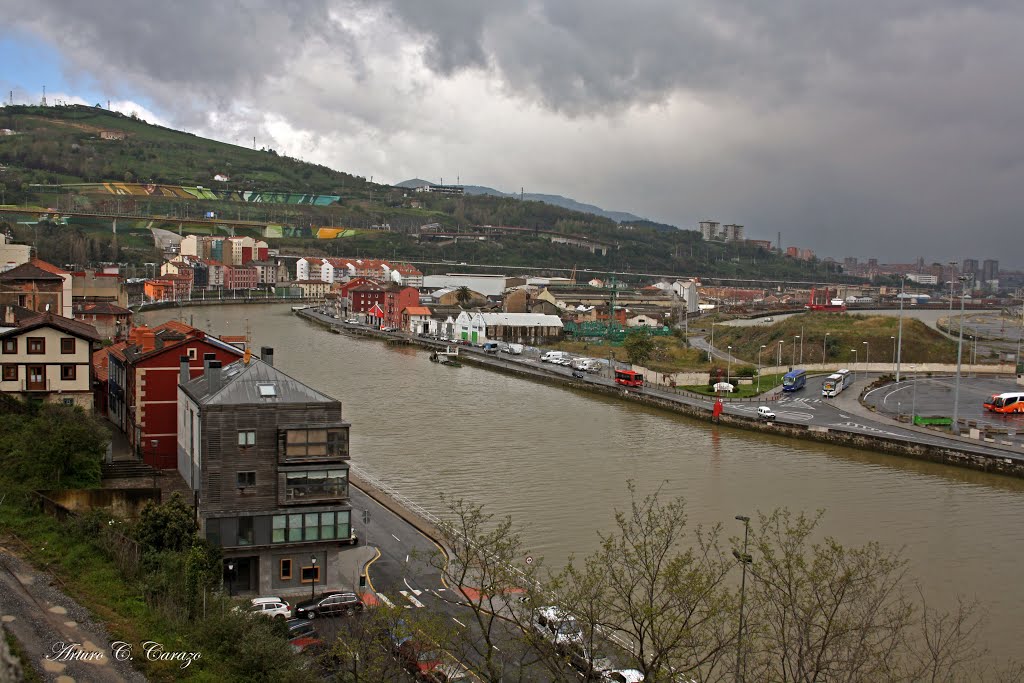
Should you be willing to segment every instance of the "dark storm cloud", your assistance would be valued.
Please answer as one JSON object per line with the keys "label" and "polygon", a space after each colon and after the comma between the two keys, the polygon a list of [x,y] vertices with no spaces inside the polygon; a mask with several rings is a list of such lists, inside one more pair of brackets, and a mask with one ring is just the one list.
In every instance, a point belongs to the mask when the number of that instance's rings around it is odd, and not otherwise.
{"label": "dark storm cloud", "polygon": [[117,93],[136,87],[174,113],[198,115],[211,102],[231,100],[278,71],[309,42],[335,30],[328,17],[328,3],[321,0],[237,0],[150,2],[125,2],[121,0],[90,0],[86,2],[68,2],[61,0],[36,0],[27,12],[24,3],[0,0],[2,15],[16,27],[27,28],[50,42],[65,55],[72,77],[77,70],[86,73]]}
{"label": "dark storm cloud", "polygon": [[[523,107],[540,126],[566,116],[582,129],[600,131],[602,120],[637,144],[584,174],[564,170],[562,186],[537,188],[616,208],[623,208],[688,227],[704,216],[745,223],[754,237],[767,238],[782,230],[786,244],[800,244],[828,254],[915,256],[942,259],[961,251],[993,256],[1016,237],[1024,186],[1024,90],[1018,86],[1024,62],[1024,4],[1016,0],[785,0],[637,0],[627,3],[604,0],[348,0],[135,3],[37,0],[26,13],[23,3],[0,0],[0,12],[13,26],[49,40],[76,69],[124,94],[143,93],[176,124],[201,127],[217,111],[214,129],[248,131],[263,113],[274,115],[314,140],[343,132],[378,141],[380,160],[404,166],[433,157],[449,157],[491,185],[513,160],[523,174],[545,153],[570,158],[601,139],[567,141],[564,148],[512,147],[501,161],[494,161],[501,140],[490,134],[474,139],[438,137],[436,151],[386,146],[397,137],[417,138],[433,126],[444,130],[444,107],[424,106],[434,86],[400,50],[419,45],[424,65],[437,81],[467,87],[460,77],[481,74],[515,101],[540,107],[542,113]],[[446,105],[490,112],[499,130],[505,109],[484,106],[492,94],[481,89],[461,91]],[[673,146],[651,150],[655,136],[634,127],[639,119],[656,127]],[[658,109],[679,114],[679,120],[645,116]],[[347,160],[323,160],[345,169]]]}

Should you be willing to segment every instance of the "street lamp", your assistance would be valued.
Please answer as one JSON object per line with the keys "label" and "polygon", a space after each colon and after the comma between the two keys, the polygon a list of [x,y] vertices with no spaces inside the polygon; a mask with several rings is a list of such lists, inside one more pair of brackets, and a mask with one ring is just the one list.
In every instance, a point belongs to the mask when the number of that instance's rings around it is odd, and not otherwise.
{"label": "street lamp", "polygon": [[312,574],[311,595],[311,599],[315,599],[315,587],[317,575],[317,559],[315,556],[311,556]]}
{"label": "street lamp", "polygon": [[794,367],[796,366],[796,350],[797,342],[800,338],[800,335],[794,335],[793,341],[793,345],[792,360],[791,366]]}
{"label": "street lamp", "polygon": [[233,581],[234,577],[235,565],[233,561],[229,561],[227,565],[228,572],[229,590],[229,597],[233,595]]}
{"label": "street lamp", "polygon": [[[822,361],[823,367],[827,361],[827,337],[831,334],[825,331],[823,341],[823,352]],[[824,367],[822,368],[824,371]]]}
{"label": "street lamp", "polygon": [[743,681],[743,650],[742,645],[744,630],[745,580],[747,565],[752,563],[752,556],[747,552],[749,527],[750,517],[742,515],[738,515],[734,518],[744,524],[744,539],[743,552],[741,553],[734,549],[732,552],[734,557],[742,564],[741,595],[739,618],[739,626],[737,648],[737,681]]}
{"label": "street lamp", "polygon": [[858,355],[859,351],[858,349],[852,348],[850,352],[855,354],[854,371],[854,381],[856,381],[856,371],[858,360]]}
{"label": "street lamp", "polygon": [[905,275],[901,283],[901,290],[899,298],[900,303],[897,345],[896,360],[895,380],[898,384],[900,380],[900,365],[902,345],[902,327],[904,299],[903,295],[905,284]]}
{"label": "street lamp", "polygon": [[893,366],[894,374],[895,372],[896,349],[896,337],[891,335],[890,339],[891,338],[893,345],[892,358]]}
{"label": "street lamp", "polygon": [[865,373],[867,373],[869,369],[869,344],[867,340],[862,342],[865,347]]}
{"label": "street lamp", "polygon": [[781,360],[783,348],[784,341],[779,339],[778,343],[777,366],[779,368],[781,368]]}
{"label": "street lamp", "polygon": [[727,383],[731,383],[731,354],[732,346],[728,344],[727,348],[728,352],[727,365]]}
{"label": "street lamp", "polygon": [[757,393],[760,394],[760,385],[761,363],[761,355],[762,351],[766,348],[766,345],[760,345],[758,352],[758,365],[757,388]]}
{"label": "street lamp", "polygon": [[963,338],[964,294],[964,288],[965,284],[970,278],[964,275],[957,277],[961,284],[960,299],[961,300],[956,372],[953,412],[951,427],[951,432],[958,436],[960,432],[958,423],[959,411],[959,394],[961,374],[961,369]]}

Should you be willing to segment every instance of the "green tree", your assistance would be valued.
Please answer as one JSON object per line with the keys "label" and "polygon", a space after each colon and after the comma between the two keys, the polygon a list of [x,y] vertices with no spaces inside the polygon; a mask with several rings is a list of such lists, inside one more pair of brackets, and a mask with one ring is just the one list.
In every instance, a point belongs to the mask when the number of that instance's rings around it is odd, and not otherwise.
{"label": "green tree", "polygon": [[650,334],[645,330],[641,328],[633,328],[626,336],[622,344],[626,352],[630,363],[636,365],[643,365],[651,356],[655,347],[654,342]]}
{"label": "green tree", "polygon": [[464,308],[472,299],[472,293],[468,286],[460,286],[456,291],[456,298],[460,306]]}
{"label": "green tree", "polygon": [[20,483],[33,488],[86,488],[100,486],[101,465],[109,440],[109,431],[98,419],[79,408],[50,404],[39,406],[28,418],[22,418],[15,433],[8,435],[13,468]]}
{"label": "green tree", "polygon": [[197,540],[195,516],[193,510],[179,493],[175,493],[168,502],[159,505],[152,503],[147,504],[143,509],[135,529],[135,536],[141,545],[144,552],[181,551],[190,549]]}

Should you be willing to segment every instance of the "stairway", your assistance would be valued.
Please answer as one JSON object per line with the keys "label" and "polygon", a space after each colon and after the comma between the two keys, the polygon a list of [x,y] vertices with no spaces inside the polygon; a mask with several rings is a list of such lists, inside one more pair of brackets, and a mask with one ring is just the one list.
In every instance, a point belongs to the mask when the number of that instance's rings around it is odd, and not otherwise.
{"label": "stairway", "polygon": [[120,460],[111,462],[104,462],[102,465],[102,479],[137,478],[152,478],[158,474],[158,470],[143,462],[135,460]]}

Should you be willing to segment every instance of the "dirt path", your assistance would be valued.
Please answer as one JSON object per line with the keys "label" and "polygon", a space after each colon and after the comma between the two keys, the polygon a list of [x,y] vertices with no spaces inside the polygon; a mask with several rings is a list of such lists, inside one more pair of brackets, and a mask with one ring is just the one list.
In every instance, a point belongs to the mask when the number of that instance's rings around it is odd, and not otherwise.
{"label": "dirt path", "polygon": [[10,546],[0,545],[0,620],[19,642],[31,664],[45,680],[60,683],[145,681],[144,676],[132,668],[130,661],[119,661],[113,654],[110,639],[102,625],[94,621],[85,609],[57,588],[52,576],[37,571],[15,554]]}

